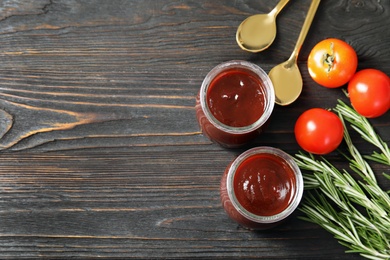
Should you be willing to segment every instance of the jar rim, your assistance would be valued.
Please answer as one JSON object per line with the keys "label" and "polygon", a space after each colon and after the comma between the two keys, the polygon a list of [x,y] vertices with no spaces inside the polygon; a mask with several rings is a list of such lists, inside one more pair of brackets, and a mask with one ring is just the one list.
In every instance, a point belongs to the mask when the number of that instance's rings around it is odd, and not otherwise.
{"label": "jar rim", "polygon": [[[232,163],[230,167],[227,175],[226,184],[228,196],[235,209],[242,215],[246,218],[254,222],[262,224],[268,224],[278,222],[288,217],[298,206],[302,198],[304,189],[303,182],[303,178],[300,169],[294,160],[290,155],[283,151],[277,148],[265,146],[261,146],[250,149],[246,151],[237,157]],[[276,156],[280,158],[287,163],[294,173],[295,177],[294,189],[291,201],[287,207],[282,211],[277,214],[269,216],[265,216],[257,215],[249,211],[244,207],[240,204],[234,192],[234,187],[233,183],[235,174],[238,168],[245,160],[254,155],[258,155],[259,154],[271,154]]]}
{"label": "jar rim", "polygon": [[[266,123],[270,116],[273,110],[275,102],[275,94],[273,85],[271,80],[267,74],[262,68],[255,64],[247,61],[241,60],[230,60],[232,61],[223,62],[216,66],[207,74],[202,83],[200,91],[200,103],[203,111],[206,117],[211,123],[213,126],[222,131],[233,134],[244,134],[252,132],[256,130]],[[210,84],[214,78],[222,72],[228,69],[232,69],[235,68],[239,68],[248,70],[252,72],[257,75],[262,83],[262,87],[265,94],[265,98],[264,113],[260,117],[260,118],[253,123],[247,126],[241,127],[237,127],[231,126],[224,124],[214,117],[209,108],[207,104],[207,94]]]}

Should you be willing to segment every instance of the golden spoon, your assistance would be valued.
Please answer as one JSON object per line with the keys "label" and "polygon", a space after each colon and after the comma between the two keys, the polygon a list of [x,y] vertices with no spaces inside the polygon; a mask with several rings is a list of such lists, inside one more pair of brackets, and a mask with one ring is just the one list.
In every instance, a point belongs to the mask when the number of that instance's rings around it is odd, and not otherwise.
{"label": "golden spoon", "polygon": [[290,0],[281,0],[270,13],[266,14],[259,14],[251,16],[245,19],[239,26],[237,30],[236,36],[236,40],[241,49],[251,52],[259,52],[269,47],[275,39],[277,30],[276,25],[276,17],[282,9]]}
{"label": "golden spoon", "polygon": [[302,28],[297,41],[294,49],[289,59],[286,61],[276,66],[269,72],[269,76],[273,84],[275,91],[275,103],[279,105],[288,105],[295,101],[299,96],[302,90],[303,83],[301,74],[297,65],[297,58],[301,47],[305,39],[310,27],[315,14],[321,0],[312,0],[311,4]]}

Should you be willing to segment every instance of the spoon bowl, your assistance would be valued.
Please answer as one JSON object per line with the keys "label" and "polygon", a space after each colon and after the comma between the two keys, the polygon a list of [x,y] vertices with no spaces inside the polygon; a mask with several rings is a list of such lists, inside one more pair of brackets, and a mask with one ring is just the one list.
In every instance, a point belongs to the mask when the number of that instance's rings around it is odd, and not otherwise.
{"label": "spoon bowl", "polygon": [[277,30],[276,23],[276,16],[289,1],[290,0],[281,0],[270,13],[266,14],[259,14],[251,16],[245,19],[239,26],[237,30],[236,36],[236,40],[241,49],[251,52],[259,52],[269,47],[275,39]]}
{"label": "spoon bowl", "polygon": [[303,82],[301,74],[296,61],[286,61],[276,66],[269,72],[269,76],[273,84],[275,92],[275,103],[279,105],[288,105],[295,101],[300,95],[303,87]]}
{"label": "spoon bowl", "polygon": [[273,84],[275,92],[275,103],[282,106],[291,104],[298,98],[302,90],[303,86],[303,82],[302,77],[297,64],[297,58],[299,54],[300,49],[305,39],[310,27],[314,17],[316,11],[319,5],[320,0],[312,0],[311,4],[300,33],[293,52],[288,60],[276,66],[269,72],[269,76]]}

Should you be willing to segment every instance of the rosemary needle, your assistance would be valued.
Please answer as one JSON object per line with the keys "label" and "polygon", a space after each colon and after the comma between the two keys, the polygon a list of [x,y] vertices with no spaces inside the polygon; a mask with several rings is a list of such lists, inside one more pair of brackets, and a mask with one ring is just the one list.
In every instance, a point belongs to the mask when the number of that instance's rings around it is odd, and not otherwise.
{"label": "rosemary needle", "polygon": [[[311,154],[298,153],[295,157],[296,162],[303,172],[307,195],[300,209],[306,215],[301,218],[319,225],[332,234],[343,245],[349,248],[348,253],[357,253],[369,259],[390,259],[390,198],[388,193],[381,189],[375,177],[375,173],[365,159],[370,159],[390,166],[390,152],[386,143],[381,139],[367,119],[361,116],[352,108],[340,100],[335,109],[344,124],[344,139],[347,145],[348,154],[343,154],[349,163],[350,169],[361,177],[361,179],[354,178],[346,169],[339,170],[328,161],[322,157],[318,159]],[[375,145],[381,151],[364,158],[353,144],[346,126],[346,121],[351,123],[351,127],[356,131],[367,141]]]}

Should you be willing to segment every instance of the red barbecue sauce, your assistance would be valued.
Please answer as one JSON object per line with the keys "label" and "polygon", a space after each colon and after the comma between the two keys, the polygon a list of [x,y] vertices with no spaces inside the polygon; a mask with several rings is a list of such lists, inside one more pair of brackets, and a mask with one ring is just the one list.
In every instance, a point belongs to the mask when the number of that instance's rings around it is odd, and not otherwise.
{"label": "red barbecue sauce", "polygon": [[270,154],[257,154],[248,158],[240,164],[236,172],[233,183],[234,193],[239,203],[247,210],[255,215],[266,216],[271,216],[282,212],[290,203],[294,195],[295,176],[293,171],[286,162],[277,156]]}
{"label": "red barbecue sauce", "polygon": [[243,69],[233,68],[222,72],[214,78],[210,84],[207,95],[207,104],[214,117],[223,124],[233,127],[243,127],[248,126],[256,122],[264,112],[265,107],[264,94],[261,80],[251,72]]}

